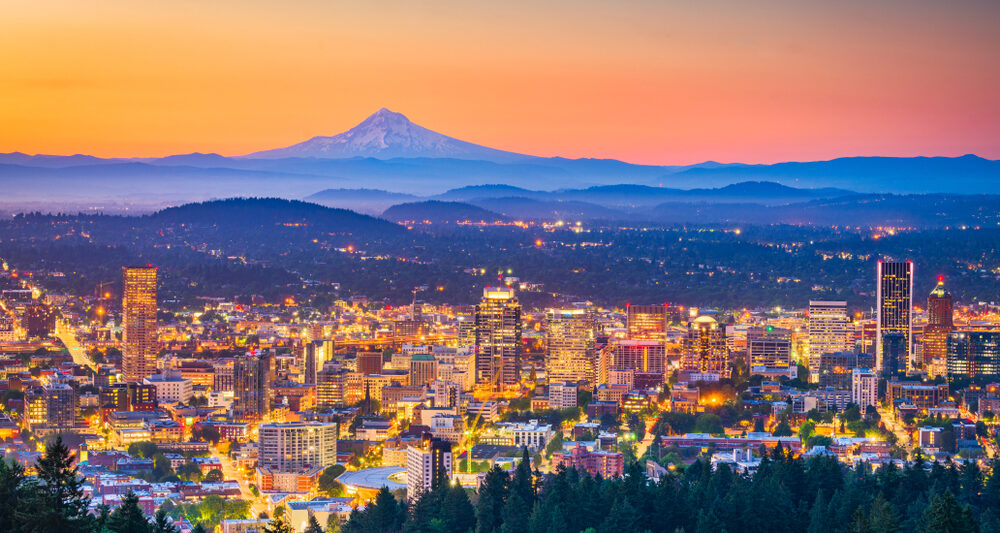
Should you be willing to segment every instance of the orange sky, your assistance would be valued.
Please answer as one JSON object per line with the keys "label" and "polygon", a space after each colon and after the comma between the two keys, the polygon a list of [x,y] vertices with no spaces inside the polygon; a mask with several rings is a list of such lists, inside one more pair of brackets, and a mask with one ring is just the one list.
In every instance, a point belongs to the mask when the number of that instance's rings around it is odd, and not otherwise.
{"label": "orange sky", "polygon": [[568,1],[289,0],[284,2],[256,0],[37,0],[7,3],[0,19],[0,152],[150,156],[197,151],[237,155],[344,131],[382,106],[403,113],[420,125],[472,142],[528,154],[615,158],[642,163],[681,164],[707,160],[757,162],[823,159],[848,155],[978,155],[1000,159],[1000,30],[1000,2],[919,0],[838,1],[772,0]]}

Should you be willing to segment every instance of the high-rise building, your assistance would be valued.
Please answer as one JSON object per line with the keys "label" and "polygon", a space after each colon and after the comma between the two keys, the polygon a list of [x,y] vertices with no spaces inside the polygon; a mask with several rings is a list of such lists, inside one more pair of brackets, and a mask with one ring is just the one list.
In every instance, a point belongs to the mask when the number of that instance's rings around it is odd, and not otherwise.
{"label": "high-rise building", "polygon": [[886,345],[883,338],[886,334],[895,333],[903,337],[903,352],[897,358],[894,368],[887,371],[894,372],[901,368],[906,372],[912,368],[911,358],[912,350],[912,317],[913,261],[895,262],[879,260],[877,264],[877,304],[876,365],[879,371],[886,373],[888,368],[884,359],[883,349]]}
{"label": "high-rise building", "polygon": [[383,367],[383,352],[357,352],[356,357],[357,371],[363,375],[368,375],[381,374]]}
{"label": "high-rise building", "polygon": [[215,359],[212,364],[213,372],[213,391],[225,391],[232,392],[234,389],[234,360],[230,358],[223,358],[221,359]]}
{"label": "high-rise building", "polygon": [[345,378],[347,373],[343,370],[325,369],[317,373],[316,392],[316,411],[326,411],[343,406],[345,401]]}
{"label": "high-rise building", "polygon": [[273,357],[267,352],[252,352],[238,356],[234,360],[234,392],[233,417],[238,420],[247,421],[259,421],[269,413],[271,405],[271,384],[273,377]]}
{"label": "high-rise building", "polygon": [[878,405],[878,378],[876,373],[870,369],[864,368],[855,368],[852,372],[852,402],[860,407],[863,415],[866,407]]}
{"label": "high-rise building", "polygon": [[22,316],[22,326],[25,331],[27,337],[31,338],[35,337],[44,338],[49,336],[55,330],[56,314],[52,308],[42,303],[34,303],[26,306]]}
{"label": "high-rise building", "polygon": [[608,366],[608,371],[631,371],[635,373],[641,373],[658,374],[665,377],[666,367],[666,347],[663,342],[655,340],[614,340],[610,347],[610,360]]}
{"label": "high-rise building", "polygon": [[701,373],[717,373],[723,377],[728,377],[730,370],[729,354],[725,339],[724,329],[720,327],[714,318],[707,316],[700,316],[690,321],[685,342],[685,352],[682,358],[682,366],[685,371]]}
{"label": "high-rise building", "polygon": [[35,432],[40,427],[64,429],[71,428],[75,425],[76,417],[76,395],[73,388],[66,384],[55,383],[28,389],[24,394],[25,420],[27,427]]}
{"label": "high-rise building", "polygon": [[838,390],[849,390],[852,386],[852,372],[858,365],[858,357],[856,353],[852,351],[846,351],[842,352],[835,352],[825,353],[820,356],[820,365],[816,381],[823,388],[831,387]]}
{"label": "high-rise building", "polygon": [[437,362],[433,356],[429,354],[415,354],[410,358],[409,367],[409,386],[423,386],[437,379]]}
{"label": "high-rise building", "polygon": [[139,382],[157,372],[156,360],[158,351],[157,340],[157,268],[150,266],[141,267],[123,267],[123,302],[122,306],[123,324],[123,371],[125,382]]}
{"label": "high-rise building", "polygon": [[626,308],[626,322],[628,338],[639,340],[665,340],[668,321],[668,305],[636,305],[628,304]]}
{"label": "high-rise building", "polygon": [[516,385],[520,379],[521,332],[521,308],[513,289],[501,288],[486,288],[480,303],[476,306],[475,321],[476,353],[476,383],[486,386],[497,388]]}
{"label": "high-rise building", "polygon": [[550,383],[571,381],[575,383],[586,382],[593,384],[595,380],[594,367],[596,332],[595,314],[592,307],[583,308],[561,309],[549,309],[546,313],[546,375]]}
{"label": "high-rise building", "polygon": [[887,332],[882,334],[880,347],[881,359],[880,371],[884,376],[897,375],[906,375],[908,367],[907,362],[906,342],[906,338],[902,333],[896,332]]}
{"label": "high-rise building", "polygon": [[158,405],[157,390],[154,385],[131,382],[125,383],[115,383],[101,388],[99,399],[101,408],[122,411],[144,411],[156,409]]}
{"label": "high-rise building", "polygon": [[334,465],[337,461],[337,449],[338,427],[337,423],[307,422],[297,422],[261,424],[259,428],[259,464],[263,468],[278,472],[303,472]]}
{"label": "high-rise building", "polygon": [[964,378],[977,381],[1000,379],[1000,331],[960,331],[951,333],[947,338],[947,370],[949,379]]}
{"label": "high-rise building", "polygon": [[843,352],[851,349],[851,332],[847,312],[846,301],[810,301],[809,306],[807,323],[808,333],[808,366],[811,376],[817,376],[822,354],[827,353]]}
{"label": "high-rise building", "polygon": [[422,493],[430,491],[437,487],[439,483],[448,483],[452,474],[452,457],[451,444],[446,441],[425,435],[420,444],[412,445],[407,449],[407,498],[414,502]]}
{"label": "high-rise building", "polygon": [[756,367],[765,367],[770,369],[779,368],[789,368],[791,359],[791,330],[769,326],[753,327],[747,329],[747,354],[751,368]]}
{"label": "high-rise building", "polygon": [[923,330],[922,340],[923,350],[922,354],[923,368],[928,370],[932,374],[935,367],[940,366],[933,363],[947,360],[948,336],[954,330],[953,319],[953,303],[951,295],[945,288],[943,276],[939,276],[937,284],[929,296],[927,302],[927,310],[928,318],[927,323]]}

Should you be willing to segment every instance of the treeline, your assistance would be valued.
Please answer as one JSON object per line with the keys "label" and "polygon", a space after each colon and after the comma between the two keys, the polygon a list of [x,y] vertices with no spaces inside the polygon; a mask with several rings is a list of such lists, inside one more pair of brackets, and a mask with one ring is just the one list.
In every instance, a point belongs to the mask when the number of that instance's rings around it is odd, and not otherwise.
{"label": "treeline", "polygon": [[623,533],[627,532],[750,533],[905,533],[1000,533],[1000,464],[984,472],[974,463],[955,465],[929,464],[920,460],[902,469],[890,464],[874,470],[866,462],[850,469],[831,457],[794,458],[780,447],[765,453],[758,470],[750,475],[738,474],[723,463],[716,468],[700,460],[654,483],[648,480],[639,464],[633,462],[622,479],[600,479],[570,469],[542,476],[522,463],[511,476],[497,467],[488,473],[473,505],[461,489],[446,483],[423,495],[409,509],[384,490],[366,510],[354,513],[342,529],[343,533],[423,532],[528,533]]}
{"label": "treeline", "polygon": [[[180,533],[163,510],[158,511],[152,521],[147,518],[139,504],[138,498],[132,492],[124,496],[121,505],[112,510],[106,505],[97,506],[96,513],[89,513],[90,500],[85,496],[82,488],[83,480],[78,474],[73,455],[58,437],[52,444],[48,445],[44,456],[38,459],[34,476],[27,476],[24,468],[19,464],[0,459],[0,532],[9,533]],[[197,527],[197,533],[205,533],[204,527]]]}

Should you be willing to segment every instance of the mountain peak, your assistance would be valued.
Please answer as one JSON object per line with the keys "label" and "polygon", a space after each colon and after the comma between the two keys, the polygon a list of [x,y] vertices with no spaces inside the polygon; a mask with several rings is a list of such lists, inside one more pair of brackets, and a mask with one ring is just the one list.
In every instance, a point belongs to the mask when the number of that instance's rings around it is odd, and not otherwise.
{"label": "mountain peak", "polygon": [[318,136],[301,143],[284,148],[263,151],[250,154],[246,157],[271,159],[295,157],[306,157],[330,159],[361,157],[381,159],[404,158],[445,158],[507,162],[530,157],[473,144],[438,133],[413,123],[406,116],[383,107],[347,131],[333,136]]}

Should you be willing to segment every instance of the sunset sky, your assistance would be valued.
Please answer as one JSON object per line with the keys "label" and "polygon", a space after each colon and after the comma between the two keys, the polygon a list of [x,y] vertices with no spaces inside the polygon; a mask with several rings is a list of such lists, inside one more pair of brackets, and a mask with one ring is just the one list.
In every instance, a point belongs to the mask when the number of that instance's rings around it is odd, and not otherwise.
{"label": "sunset sky", "polygon": [[1000,159],[1000,1],[924,0],[807,1],[803,0],[540,1],[252,0],[37,0],[5,3],[0,28],[0,152],[150,156],[197,151],[239,155],[345,131],[382,106],[405,114],[418,124],[461,139],[506,150],[546,156],[615,158],[639,163],[684,164],[707,160],[754,162],[825,159],[851,155],[976,155]]}

